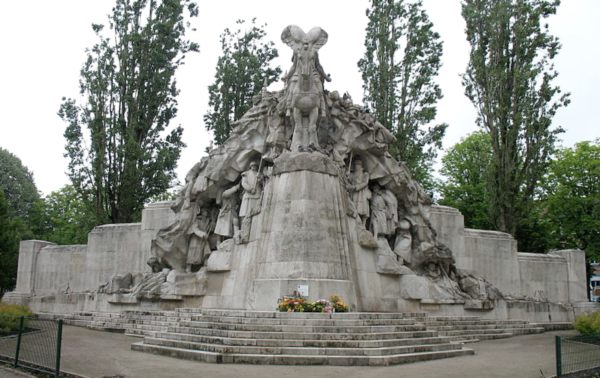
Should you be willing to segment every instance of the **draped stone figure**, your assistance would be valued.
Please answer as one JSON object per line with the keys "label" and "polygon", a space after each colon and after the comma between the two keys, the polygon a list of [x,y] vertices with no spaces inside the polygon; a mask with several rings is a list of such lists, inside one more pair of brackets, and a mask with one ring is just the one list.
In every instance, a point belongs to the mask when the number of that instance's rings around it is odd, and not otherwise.
{"label": "draped stone figure", "polygon": [[369,179],[369,174],[363,170],[363,162],[358,158],[355,162],[355,168],[350,177],[352,186],[351,189],[351,197],[361,221],[362,225],[366,227],[366,222],[370,212],[369,205],[369,201],[371,198],[371,192],[368,187]]}
{"label": "draped stone figure", "polygon": [[378,185],[373,186],[373,191],[371,201],[371,216],[370,218],[371,230],[376,239],[380,236],[384,236],[389,235],[387,219],[387,207],[385,199],[382,192],[382,188]]}
{"label": "draped stone figure", "polygon": [[240,208],[239,215],[242,221],[245,217],[250,215],[255,207],[257,206],[260,200],[260,189],[258,181],[259,176],[258,169],[258,165],[256,161],[252,161],[248,170],[242,173],[241,185],[244,192]]}
{"label": "draped stone figure", "polygon": [[210,248],[209,237],[214,225],[210,216],[210,211],[206,208],[202,208],[195,222],[190,231],[190,240],[186,263],[188,272],[192,272],[193,268],[202,265],[211,252]]}
{"label": "draped stone figure", "polygon": [[221,207],[215,228],[214,233],[220,236],[220,241],[234,236],[239,229],[239,221],[237,212],[238,198],[237,193],[240,188],[240,184],[239,183],[222,192]]}

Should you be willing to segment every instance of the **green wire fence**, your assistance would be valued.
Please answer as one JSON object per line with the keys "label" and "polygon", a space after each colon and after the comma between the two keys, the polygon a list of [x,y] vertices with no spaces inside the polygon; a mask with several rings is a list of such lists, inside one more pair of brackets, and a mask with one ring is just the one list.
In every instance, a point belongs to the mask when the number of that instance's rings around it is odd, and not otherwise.
{"label": "green wire fence", "polygon": [[555,349],[556,347],[556,369],[557,377],[585,376],[585,373],[595,373],[600,372],[600,337],[596,336],[585,336],[579,335],[577,336],[556,336]]}
{"label": "green wire fence", "polygon": [[0,328],[0,360],[11,364],[15,367],[20,367],[35,371],[60,377],[60,368],[63,320],[44,320],[33,317],[19,316],[21,317],[4,317],[0,318],[1,324],[8,324],[12,323],[14,326],[7,329]]}

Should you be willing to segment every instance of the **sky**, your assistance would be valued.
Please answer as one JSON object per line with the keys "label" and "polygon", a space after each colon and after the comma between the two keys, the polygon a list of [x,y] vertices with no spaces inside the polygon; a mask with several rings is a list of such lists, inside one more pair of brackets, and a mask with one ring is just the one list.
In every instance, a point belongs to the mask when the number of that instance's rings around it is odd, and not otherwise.
{"label": "sky", "polygon": [[[45,195],[68,184],[67,161],[63,156],[65,123],[56,115],[63,97],[79,98],[79,72],[85,57],[85,50],[96,42],[91,23],[106,23],[114,0],[0,1],[0,45],[3,51],[0,58],[0,146],[16,155],[33,174],[38,189]],[[329,33],[329,41],[320,51],[320,60],[326,72],[331,74],[333,81],[326,84],[326,89],[350,93],[355,103],[362,103],[362,81],[356,64],[364,52],[364,32],[367,22],[365,11],[369,4],[368,0],[306,0],[300,1],[276,0],[227,0],[211,1],[199,0],[200,15],[191,22],[197,31],[188,33],[189,38],[200,44],[200,53],[186,56],[186,61],[176,74],[179,90],[178,115],[172,124],[184,127],[183,139],[187,146],[183,151],[177,169],[178,178],[183,182],[186,172],[202,157],[213,136],[205,130],[203,119],[208,107],[208,86],[214,81],[215,67],[220,51],[219,36],[226,27],[235,28],[235,20],[257,18],[257,23],[266,23],[267,37],[275,42],[280,55],[274,63],[286,70],[290,67],[291,50],[279,40],[281,32],[287,25],[295,24],[307,31],[314,26],[320,26]],[[599,103],[600,75],[598,64],[600,60],[600,24],[596,19],[600,12],[600,0],[563,0],[556,15],[549,19],[551,33],[559,37],[563,49],[554,61],[559,74],[556,83],[566,92],[571,92],[571,105],[558,111],[553,124],[562,126],[566,131],[562,136],[562,146],[569,147],[580,141],[600,138]],[[438,104],[436,123],[445,122],[449,124],[443,145],[445,150],[476,129],[474,107],[465,96],[460,77],[467,65],[469,49],[464,32],[465,25],[460,13],[460,0],[424,0],[425,8],[444,43],[443,65],[438,78],[444,97]],[[282,82],[270,84],[269,90],[281,90]]]}

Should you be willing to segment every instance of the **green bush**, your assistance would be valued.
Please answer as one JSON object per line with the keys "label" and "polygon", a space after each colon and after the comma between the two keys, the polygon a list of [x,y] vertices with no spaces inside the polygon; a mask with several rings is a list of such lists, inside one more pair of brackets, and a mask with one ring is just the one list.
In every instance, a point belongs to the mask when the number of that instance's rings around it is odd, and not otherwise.
{"label": "green bush", "polygon": [[25,306],[15,305],[0,303],[0,333],[7,333],[17,331],[19,327],[19,318],[22,316],[31,316],[33,315],[29,308]]}
{"label": "green bush", "polygon": [[584,315],[577,317],[574,323],[574,328],[578,331],[583,335],[588,336],[600,336],[600,312],[595,312],[595,313]]}

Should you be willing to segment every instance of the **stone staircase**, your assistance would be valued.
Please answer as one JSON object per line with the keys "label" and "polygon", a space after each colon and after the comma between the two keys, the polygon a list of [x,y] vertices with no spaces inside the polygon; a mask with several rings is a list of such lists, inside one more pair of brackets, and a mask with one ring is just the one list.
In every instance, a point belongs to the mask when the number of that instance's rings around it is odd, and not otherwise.
{"label": "stone staircase", "polygon": [[178,309],[177,312],[185,318],[176,320],[157,320],[148,319],[135,323],[125,331],[129,334],[144,336],[143,341],[133,344],[131,349],[181,358],[220,363],[234,363],[304,365],[387,365],[473,354],[472,350],[465,348],[459,343],[452,342],[448,337],[439,336],[436,331],[427,330],[424,323],[425,313],[342,313],[330,314],[213,310]]}
{"label": "stone staircase", "polygon": [[120,313],[84,312],[62,316],[50,315],[45,317],[61,317],[68,324],[106,331],[121,332],[144,339],[132,345],[133,350],[207,362],[226,363],[329,365],[388,365],[473,354],[473,350],[463,347],[466,343],[569,328],[571,323],[531,323],[520,320],[489,320],[474,316],[438,316],[421,313],[284,313],[268,311],[206,310],[194,308],[180,308],[173,311],[127,311]]}
{"label": "stone staircase", "polygon": [[520,320],[491,320],[481,319],[475,316],[432,316],[426,318],[425,323],[427,329],[437,331],[440,336],[445,336],[455,342],[465,343],[504,338],[520,335],[537,333],[541,333],[546,330],[542,325]]}

